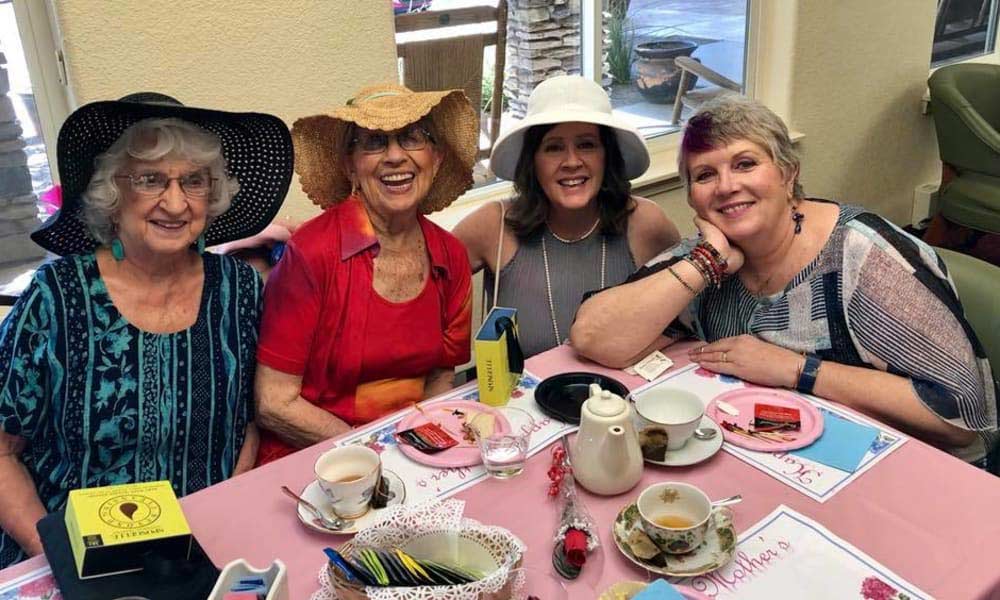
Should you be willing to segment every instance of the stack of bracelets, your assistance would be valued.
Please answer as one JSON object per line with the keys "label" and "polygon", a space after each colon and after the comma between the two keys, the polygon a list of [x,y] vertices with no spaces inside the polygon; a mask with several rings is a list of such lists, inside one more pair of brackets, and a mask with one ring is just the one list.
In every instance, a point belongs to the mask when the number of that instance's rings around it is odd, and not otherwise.
{"label": "stack of bracelets", "polygon": [[686,258],[698,271],[704,279],[707,285],[713,286],[719,288],[726,272],[727,266],[727,261],[721,255],[716,248],[706,241],[701,241],[694,247]]}

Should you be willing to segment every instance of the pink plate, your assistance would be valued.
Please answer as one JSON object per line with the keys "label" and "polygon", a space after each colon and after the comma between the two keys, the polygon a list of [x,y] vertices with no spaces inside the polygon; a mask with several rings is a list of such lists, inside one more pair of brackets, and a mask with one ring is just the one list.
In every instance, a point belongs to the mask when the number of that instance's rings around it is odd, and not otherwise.
{"label": "pink plate", "polygon": [[[459,467],[476,465],[482,462],[480,451],[476,445],[462,438],[462,422],[459,416],[451,414],[455,409],[467,413],[472,411],[491,414],[495,417],[494,431],[498,433],[506,433],[510,431],[510,424],[499,410],[483,403],[463,400],[444,400],[420,404],[423,412],[440,425],[453,437],[459,440],[459,445],[434,454],[427,454],[407,444],[399,443],[399,448],[407,457],[421,464],[438,467]],[[400,431],[416,427],[428,422],[428,417],[417,411],[399,421],[396,431]]]}
{"label": "pink plate", "polygon": [[[818,409],[811,403],[800,396],[788,391],[758,387],[732,391],[719,395],[707,405],[705,415],[719,423],[724,436],[725,441],[733,445],[756,451],[771,452],[782,452],[796,449],[811,445],[823,432],[823,418]],[[724,421],[748,429],[753,420],[754,406],[758,403],[762,403],[800,409],[801,430],[781,433],[794,437],[795,441],[775,443],[750,439],[729,431],[722,425]],[[716,403],[721,400],[731,405],[741,413],[734,417],[720,410]]]}

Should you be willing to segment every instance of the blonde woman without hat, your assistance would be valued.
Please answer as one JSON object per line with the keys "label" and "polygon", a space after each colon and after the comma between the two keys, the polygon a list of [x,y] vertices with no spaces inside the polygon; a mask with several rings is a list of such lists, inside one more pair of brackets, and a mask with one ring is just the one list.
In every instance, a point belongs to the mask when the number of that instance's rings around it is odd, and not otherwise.
{"label": "blonde woman without hat", "polygon": [[568,337],[576,310],[586,292],[621,283],[639,266],[679,240],[677,229],[653,202],[631,195],[629,180],[640,176],[649,167],[649,156],[642,136],[633,128],[612,114],[609,98],[598,84],[577,76],[558,76],[545,81],[534,90],[529,100],[527,116],[497,142],[491,157],[491,169],[500,177],[513,180],[517,196],[511,201],[486,205],[462,221],[453,232],[465,243],[473,270],[485,269],[484,286],[489,304],[518,308],[519,338],[526,357],[562,344]]}
{"label": "blonde woman without hat", "polygon": [[469,360],[471,288],[468,260],[461,242],[422,216],[446,207],[472,184],[472,166],[477,151],[478,117],[461,91],[414,92],[396,84],[366,87],[331,115],[308,116],[294,123],[295,165],[306,194],[326,211],[297,229],[267,283],[258,357],[256,393],[262,435],[258,464],[270,461],[448,389],[453,383],[454,367]]}

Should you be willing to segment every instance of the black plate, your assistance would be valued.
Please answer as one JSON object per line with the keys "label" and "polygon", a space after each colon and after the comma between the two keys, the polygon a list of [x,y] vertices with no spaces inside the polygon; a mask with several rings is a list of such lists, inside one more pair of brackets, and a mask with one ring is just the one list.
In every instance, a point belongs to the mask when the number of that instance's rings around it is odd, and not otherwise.
{"label": "black plate", "polygon": [[612,378],[595,373],[581,372],[574,372],[556,375],[543,380],[537,387],[534,394],[535,399],[541,411],[550,417],[565,423],[579,425],[581,408],[590,395],[589,385],[593,383],[599,384],[602,389],[609,391],[624,398],[628,393],[628,389],[620,382]]}

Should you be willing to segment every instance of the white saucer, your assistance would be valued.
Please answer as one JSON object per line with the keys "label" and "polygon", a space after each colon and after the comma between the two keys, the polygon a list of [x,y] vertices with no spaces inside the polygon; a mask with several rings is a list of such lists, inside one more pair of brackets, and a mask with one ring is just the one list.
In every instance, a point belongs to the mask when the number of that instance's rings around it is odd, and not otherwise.
{"label": "white saucer", "polygon": [[723,445],[724,437],[720,427],[709,417],[703,416],[698,428],[710,428],[716,430],[716,435],[708,440],[702,440],[692,436],[683,447],[677,450],[667,450],[663,461],[660,461],[644,458],[645,462],[665,466],[687,466],[699,463],[711,457],[719,451]]}
{"label": "white saucer", "polygon": [[712,521],[707,531],[702,545],[685,554],[669,554],[661,552],[649,559],[644,559],[637,556],[627,542],[633,529],[642,530],[637,505],[633,502],[621,510],[612,526],[612,533],[616,546],[631,562],[649,571],[663,575],[675,577],[692,577],[713,571],[729,563],[735,555],[737,535],[732,520],[732,512],[724,506],[711,516]]}
{"label": "white saucer", "polygon": [[[405,485],[399,476],[390,470],[383,469],[382,476],[388,483],[391,496],[385,508],[371,510],[354,520],[354,524],[343,529],[334,530],[324,527],[301,503],[297,504],[297,514],[300,521],[309,528],[323,533],[334,534],[353,534],[378,521],[380,514],[384,512],[386,508],[404,503],[406,494]],[[315,479],[298,494],[304,499],[326,513],[330,513],[329,500]]]}

